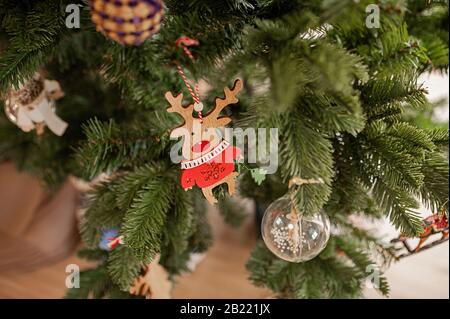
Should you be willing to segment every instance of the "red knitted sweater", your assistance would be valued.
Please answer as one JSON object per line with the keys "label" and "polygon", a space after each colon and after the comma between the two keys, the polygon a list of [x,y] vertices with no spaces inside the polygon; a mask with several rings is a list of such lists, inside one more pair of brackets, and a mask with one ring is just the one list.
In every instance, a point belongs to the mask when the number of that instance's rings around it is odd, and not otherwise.
{"label": "red knitted sweater", "polygon": [[234,170],[234,164],[233,160],[237,159],[240,155],[241,151],[240,149],[232,146],[229,146],[219,154],[210,160],[196,167],[187,169],[182,169],[181,180],[181,184],[184,189],[188,189],[196,185],[201,188],[209,187],[231,174]]}

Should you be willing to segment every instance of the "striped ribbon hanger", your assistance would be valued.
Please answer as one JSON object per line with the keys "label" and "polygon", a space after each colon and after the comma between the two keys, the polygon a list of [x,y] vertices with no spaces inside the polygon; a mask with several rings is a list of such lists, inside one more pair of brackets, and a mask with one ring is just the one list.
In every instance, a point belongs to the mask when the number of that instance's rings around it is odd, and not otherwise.
{"label": "striped ribbon hanger", "polygon": [[[182,78],[188,90],[194,101],[194,109],[197,113],[201,123],[203,122],[202,112],[203,108],[203,105],[200,99],[199,91],[199,87],[198,83],[195,83],[195,92],[190,85],[185,73],[180,65],[178,63],[177,67],[178,71]],[[186,36],[180,36],[175,42],[176,46],[183,49],[184,53],[195,63],[195,59],[192,53],[189,49],[189,47],[199,45],[199,41],[195,39],[192,39]]]}

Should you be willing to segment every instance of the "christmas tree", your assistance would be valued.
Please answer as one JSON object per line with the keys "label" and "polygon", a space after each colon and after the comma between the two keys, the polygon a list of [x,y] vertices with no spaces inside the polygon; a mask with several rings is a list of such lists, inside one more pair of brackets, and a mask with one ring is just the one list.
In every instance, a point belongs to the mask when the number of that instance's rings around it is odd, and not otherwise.
{"label": "christmas tree", "polygon": [[[167,112],[166,92],[184,93],[185,104],[190,97],[178,67],[190,82],[208,82],[208,90],[201,93],[205,111],[211,110],[216,97],[224,97],[223,87],[231,88],[236,77],[245,83],[238,95],[239,102],[223,110],[235,128],[278,128],[278,168],[274,174],[263,174],[258,163],[236,165],[239,172],[237,187],[241,196],[252,198],[262,209],[289,192],[295,208],[307,217],[322,211],[331,221],[332,231],[325,249],[313,259],[298,264],[278,258],[262,243],[256,246],[247,265],[252,283],[270,288],[281,298],[345,298],[361,296],[368,267],[382,270],[396,256],[389,242],[354,224],[351,217],[356,215],[375,220],[386,217],[405,236],[419,236],[423,231],[422,220],[416,212],[420,203],[433,211],[448,211],[448,130],[444,128],[424,128],[404,115],[410,111],[429,108],[430,104],[419,76],[427,72],[448,72],[448,1],[412,0],[355,1],[351,0],[171,0],[160,1],[0,0],[0,88],[2,109],[11,90],[17,90],[38,71],[44,78],[58,81],[65,96],[56,101],[56,114],[69,125],[61,137],[46,128],[42,133],[24,132],[6,116],[0,116],[0,160],[13,160],[19,168],[39,177],[49,189],[57,189],[70,174],[91,182],[101,175],[108,176],[92,184],[82,222],[82,237],[86,247],[79,256],[99,262],[98,267],[81,272],[81,289],[70,289],[69,298],[131,297],[130,288],[146,266],[156,258],[172,278],[188,270],[187,263],[192,253],[207,251],[212,239],[206,213],[207,203],[198,187],[186,192],[180,185],[180,168],[169,155],[175,142],[170,139],[170,131],[181,123],[179,115]],[[124,33],[121,19],[111,26],[105,22],[114,10],[115,3],[128,13],[144,3],[153,10],[150,19],[140,18],[132,23],[149,23],[150,33]],[[240,205],[226,194],[224,185],[213,190],[224,219],[237,225],[242,218]],[[107,230],[115,234],[114,244],[105,248],[101,243]],[[294,179],[316,179],[321,183],[288,186]],[[378,287],[382,294],[389,295],[388,283],[381,274]],[[196,44],[178,41],[183,36]]]}

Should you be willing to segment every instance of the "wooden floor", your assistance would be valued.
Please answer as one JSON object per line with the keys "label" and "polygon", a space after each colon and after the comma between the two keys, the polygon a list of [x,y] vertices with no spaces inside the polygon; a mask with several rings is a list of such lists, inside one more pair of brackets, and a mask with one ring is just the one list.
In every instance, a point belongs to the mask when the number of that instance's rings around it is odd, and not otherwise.
{"label": "wooden floor", "polygon": [[[255,243],[256,237],[254,222],[249,217],[245,224],[239,229],[233,229],[223,223],[222,218],[213,210],[210,217],[215,237],[215,243],[198,265],[194,272],[180,277],[173,291],[173,298],[265,298],[270,296],[270,292],[253,286],[247,279],[248,275],[245,269],[245,264]],[[66,259],[34,271],[23,273],[10,272],[6,273],[0,273],[0,298],[61,298],[65,292],[66,265],[71,264],[78,264],[82,269],[91,266],[73,255]]]}

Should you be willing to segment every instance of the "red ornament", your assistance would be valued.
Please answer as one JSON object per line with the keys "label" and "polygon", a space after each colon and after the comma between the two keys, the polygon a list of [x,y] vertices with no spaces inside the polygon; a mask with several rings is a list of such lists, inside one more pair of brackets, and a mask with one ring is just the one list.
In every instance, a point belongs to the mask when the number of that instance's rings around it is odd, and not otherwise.
{"label": "red ornament", "polygon": [[119,244],[123,244],[123,236],[118,236],[120,237],[111,237],[106,240],[108,240],[108,244],[109,249],[113,249],[119,245]]}
{"label": "red ornament", "polygon": [[449,225],[447,217],[445,213],[439,214],[434,214],[428,217],[423,220],[423,226],[424,230],[420,236],[420,240],[415,250],[418,251],[420,250],[424,242],[432,235],[438,233],[442,233],[441,239],[446,239],[449,235]]}
{"label": "red ornament", "polygon": [[[402,234],[397,238],[391,240],[392,243],[401,242],[408,252],[397,256],[398,259],[409,256],[418,252],[432,247],[442,243],[448,240],[449,234],[449,225],[448,218],[444,210],[443,210],[438,213],[432,215],[422,220],[423,230],[419,236],[419,242],[415,248],[410,247],[408,241],[409,237],[403,234]],[[433,241],[425,246],[424,244],[431,236],[436,234],[442,234],[441,238]]]}

